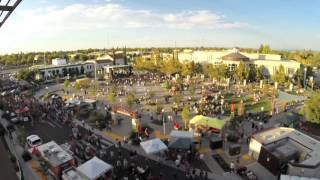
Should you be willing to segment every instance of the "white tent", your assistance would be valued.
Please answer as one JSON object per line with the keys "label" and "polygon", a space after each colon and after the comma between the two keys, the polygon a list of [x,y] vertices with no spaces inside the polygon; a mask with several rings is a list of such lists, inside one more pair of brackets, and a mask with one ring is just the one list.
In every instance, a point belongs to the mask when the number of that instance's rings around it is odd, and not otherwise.
{"label": "white tent", "polygon": [[112,169],[112,167],[111,165],[106,163],[100,159],[96,157],[93,157],[93,158],[83,164],[78,167],[77,166],[77,170],[87,177],[91,180],[93,180],[97,179],[106,173],[110,170]]}
{"label": "white tent", "polygon": [[140,144],[144,151],[148,154],[152,154],[157,153],[163,151],[167,149],[167,147],[160,139],[156,138],[157,139],[154,139],[142,142]]}
{"label": "white tent", "polygon": [[171,138],[191,138],[189,139],[193,138],[193,132],[191,131],[192,132],[188,131],[177,131],[173,130],[172,132],[171,130],[170,137]]}

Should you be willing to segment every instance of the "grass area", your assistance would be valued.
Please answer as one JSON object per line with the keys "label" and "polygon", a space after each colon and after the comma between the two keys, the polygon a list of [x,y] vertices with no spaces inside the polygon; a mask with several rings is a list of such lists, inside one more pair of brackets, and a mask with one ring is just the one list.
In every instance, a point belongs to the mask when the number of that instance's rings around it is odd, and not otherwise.
{"label": "grass area", "polygon": [[253,113],[261,112],[261,107],[264,107],[264,111],[269,112],[270,112],[272,107],[271,102],[272,101],[267,99],[263,99],[258,102],[259,103],[253,104],[246,104],[246,108],[245,106],[246,111]]}
{"label": "grass area", "polygon": [[253,101],[252,96],[249,95],[245,96],[244,97],[242,96],[238,97],[234,96],[230,96],[226,98],[225,97],[226,102],[231,103],[232,103],[232,102],[237,104],[240,103],[241,99],[242,99],[244,103],[251,103]]}

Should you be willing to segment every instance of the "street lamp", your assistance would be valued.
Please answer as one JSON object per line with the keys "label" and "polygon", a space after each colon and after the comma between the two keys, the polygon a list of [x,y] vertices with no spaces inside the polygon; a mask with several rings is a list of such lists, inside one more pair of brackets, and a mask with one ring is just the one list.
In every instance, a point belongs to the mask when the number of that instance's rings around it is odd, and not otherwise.
{"label": "street lamp", "polygon": [[307,71],[307,67],[305,67],[304,70],[304,89],[306,89],[306,81]]}
{"label": "street lamp", "polygon": [[163,128],[163,133],[165,136],[166,131],[165,122],[164,113],[164,109],[161,110],[162,114]]}

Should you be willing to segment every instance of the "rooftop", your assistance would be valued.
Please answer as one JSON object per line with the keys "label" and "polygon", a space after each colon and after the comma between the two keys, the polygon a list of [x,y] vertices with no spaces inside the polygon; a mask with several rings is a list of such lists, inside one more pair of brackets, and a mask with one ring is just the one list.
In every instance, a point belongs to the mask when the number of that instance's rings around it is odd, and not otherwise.
{"label": "rooftop", "polygon": [[240,61],[249,61],[250,59],[246,56],[245,56],[238,52],[234,52],[230,53],[224,56],[222,56],[222,59],[225,60]]}
{"label": "rooftop", "polygon": [[56,167],[65,163],[73,159],[73,157],[59,146],[56,142],[52,141],[48,142],[48,143],[38,146],[38,149],[41,154],[42,157],[51,165],[55,167]]}
{"label": "rooftop", "polygon": [[279,127],[275,128],[269,129],[260,133],[254,134],[253,138],[265,146],[273,146],[276,144],[278,144],[274,151],[281,152],[292,152],[292,150],[296,150],[303,154],[304,154],[304,158],[298,163],[300,164],[307,165],[316,166],[320,165],[320,142],[313,138],[303,133],[292,128]]}
{"label": "rooftop", "polygon": [[89,178],[88,178],[78,171],[77,170],[76,168],[72,167],[68,169],[63,172],[62,177],[63,180],[89,180]]}
{"label": "rooftop", "polygon": [[59,68],[72,66],[76,66],[88,64],[91,62],[78,62],[76,63],[70,63],[62,65],[51,65],[53,64],[49,65],[35,65],[30,68],[37,69],[41,70],[44,69]]}

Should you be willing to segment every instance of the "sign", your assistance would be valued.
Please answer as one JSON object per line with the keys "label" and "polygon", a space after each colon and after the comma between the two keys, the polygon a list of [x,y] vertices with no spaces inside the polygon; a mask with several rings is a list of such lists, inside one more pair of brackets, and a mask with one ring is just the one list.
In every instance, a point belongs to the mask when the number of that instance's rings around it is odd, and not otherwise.
{"label": "sign", "polygon": [[231,105],[231,113],[234,113],[235,111],[235,104],[233,102]]}

